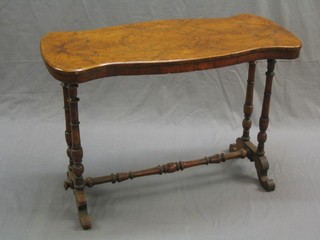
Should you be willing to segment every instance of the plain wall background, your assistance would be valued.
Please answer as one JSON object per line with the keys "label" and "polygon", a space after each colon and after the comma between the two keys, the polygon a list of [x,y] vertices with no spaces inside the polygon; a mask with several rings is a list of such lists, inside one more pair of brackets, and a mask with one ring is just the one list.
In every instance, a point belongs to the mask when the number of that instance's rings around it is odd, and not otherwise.
{"label": "plain wall background", "polygon": [[[318,173],[319,165],[318,158],[320,121],[320,2],[316,0],[268,0],[263,1],[197,0],[116,0],[103,1],[69,0],[0,0],[0,234],[1,239],[159,239],[318,239],[319,234],[320,198]],[[50,31],[82,30],[156,19],[229,17],[241,13],[252,13],[272,19],[297,35],[303,42],[300,58],[294,61],[278,60],[276,67],[266,150],[270,165],[269,175],[277,182],[276,191],[266,194],[259,186],[253,164],[244,160],[228,162],[217,166],[201,167],[164,177],[155,176],[114,185],[99,186],[88,191],[89,210],[93,220],[93,230],[86,232],[81,230],[72,193],[63,190],[67,160],[65,153],[63,104],[60,83],[54,80],[45,69],[39,50],[40,37]],[[163,163],[198,158],[225,150],[241,133],[242,109],[247,77],[247,63],[232,67],[199,72],[154,76],[112,77],[80,85],[80,114],[82,141],[84,153],[85,176],[95,176],[156,166]],[[252,137],[255,141],[264,84],[266,63],[260,60],[257,67]]]}

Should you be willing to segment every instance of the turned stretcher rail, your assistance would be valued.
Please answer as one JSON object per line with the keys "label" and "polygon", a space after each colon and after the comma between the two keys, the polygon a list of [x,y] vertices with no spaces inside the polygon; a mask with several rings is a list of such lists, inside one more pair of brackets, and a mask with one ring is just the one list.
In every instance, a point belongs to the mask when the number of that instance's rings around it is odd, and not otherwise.
{"label": "turned stretcher rail", "polygon": [[217,154],[207,157],[201,159],[185,161],[174,162],[166,163],[168,164],[159,165],[156,167],[143,170],[135,171],[128,171],[130,172],[111,174],[106,176],[96,177],[88,177],[85,182],[86,186],[91,187],[95,185],[111,182],[114,183],[118,182],[122,182],[126,180],[145,176],[154,175],[161,175],[164,173],[172,173],[184,170],[184,169],[198,166],[203,165],[207,165],[211,164],[220,163],[230,159],[241,158],[245,158],[247,155],[247,150],[242,148],[234,152]]}

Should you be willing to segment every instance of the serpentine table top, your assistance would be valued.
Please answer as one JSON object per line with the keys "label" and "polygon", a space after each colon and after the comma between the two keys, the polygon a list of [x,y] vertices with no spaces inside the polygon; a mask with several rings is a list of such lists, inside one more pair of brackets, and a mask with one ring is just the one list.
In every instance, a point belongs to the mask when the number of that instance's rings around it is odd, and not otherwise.
{"label": "serpentine table top", "polygon": [[58,32],[53,32],[44,36],[41,41],[41,53],[50,73],[58,80],[63,81],[80,83],[99,78],[120,75],[160,74],[201,70],[226,66],[261,59],[293,59],[298,57],[301,46],[300,40],[287,30],[268,19],[248,14],[244,14],[233,17],[216,19],[188,19],[160,20],[116,26],[84,31]]}

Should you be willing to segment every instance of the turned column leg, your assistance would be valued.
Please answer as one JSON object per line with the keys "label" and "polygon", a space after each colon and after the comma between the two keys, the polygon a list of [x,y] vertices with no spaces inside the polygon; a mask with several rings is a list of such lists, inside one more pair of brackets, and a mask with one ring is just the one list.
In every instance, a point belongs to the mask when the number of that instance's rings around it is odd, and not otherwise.
{"label": "turned column leg", "polygon": [[81,146],[78,110],[78,105],[79,99],[77,96],[77,92],[78,84],[72,83],[70,84],[66,84],[64,90],[66,89],[66,92],[68,107],[65,113],[69,112],[69,125],[67,122],[67,131],[70,130],[66,136],[68,136],[67,141],[70,140],[71,142],[71,146],[67,151],[71,158],[71,166],[69,166],[68,179],[67,185],[65,185],[66,189],[69,187],[73,188],[77,204],[79,217],[81,224],[84,229],[88,229],[91,228],[91,221],[87,211],[87,204],[84,191],[85,183],[82,175],[84,171],[84,167],[82,163],[83,151]]}
{"label": "turned column leg", "polygon": [[[65,124],[66,128],[65,133],[65,139],[68,147],[67,150],[67,155],[69,159],[69,163],[68,170],[71,171],[72,171],[73,161],[71,157],[71,146],[72,144],[71,139],[71,135],[70,116],[70,109],[68,101],[69,96],[68,92],[67,85],[66,83],[62,83],[63,93],[64,102],[65,120]],[[66,181],[65,186],[66,188],[66,186],[67,182]]]}
{"label": "turned column leg", "polygon": [[[241,138],[242,142],[249,141],[250,139],[250,129],[252,124],[251,117],[253,110],[253,99],[254,87],[255,75],[256,63],[255,61],[251,61],[250,63],[249,61],[249,69],[248,74],[247,87],[245,101],[244,108],[243,106],[244,118],[242,123],[243,129],[243,133]],[[239,144],[235,143],[237,144],[230,144],[229,149],[230,152],[234,152],[243,147],[243,144]]]}
{"label": "turned column leg", "polygon": [[70,109],[70,116],[71,138],[71,157],[73,161],[72,170],[75,176],[74,181],[74,187],[77,189],[82,189],[84,186],[84,181],[82,175],[84,168],[82,163],[83,151],[81,146],[80,135],[78,111],[78,103],[79,99],[77,96],[77,89],[78,85],[76,84],[69,84],[68,87],[69,98],[68,101]]}
{"label": "turned column leg", "polygon": [[263,101],[261,115],[259,123],[259,127],[260,131],[257,136],[258,144],[256,154],[258,155],[255,161],[255,165],[257,170],[257,172],[261,185],[268,191],[274,190],[275,186],[273,180],[267,178],[267,174],[268,168],[269,170],[269,165],[267,159],[265,155],[264,145],[267,139],[267,135],[266,131],[268,127],[269,123],[269,112],[271,96],[272,84],[273,79],[274,75],[274,68],[276,61],[273,59],[269,59],[267,68],[266,77],[266,82]]}
{"label": "turned column leg", "polygon": [[253,61],[249,63],[249,69],[247,85],[246,97],[244,106],[243,110],[244,114],[244,119],[242,123],[243,129],[243,134],[241,138],[244,141],[249,141],[250,139],[250,129],[252,124],[251,117],[253,110],[253,97],[254,87],[255,75],[256,63],[257,62]]}
{"label": "turned column leg", "polygon": [[259,143],[258,146],[257,152],[259,156],[263,156],[265,152],[264,149],[264,143],[265,143],[267,139],[267,135],[266,131],[268,127],[269,123],[269,112],[271,96],[272,87],[272,83],[274,75],[274,72],[275,60],[268,60],[268,65],[266,75],[266,83],[265,87],[263,103],[262,108],[261,115],[259,123],[260,132],[258,134],[257,139]]}

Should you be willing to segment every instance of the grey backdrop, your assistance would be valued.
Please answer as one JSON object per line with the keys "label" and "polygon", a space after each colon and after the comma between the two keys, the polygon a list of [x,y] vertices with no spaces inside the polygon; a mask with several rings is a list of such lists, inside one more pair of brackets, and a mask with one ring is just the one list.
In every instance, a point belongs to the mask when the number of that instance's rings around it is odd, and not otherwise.
{"label": "grey backdrop", "polygon": [[[224,239],[318,239],[320,232],[319,149],[320,111],[320,0],[268,0],[263,1],[199,0],[81,0],[0,0],[0,215],[0,239]],[[41,36],[50,31],[81,30],[155,19],[177,18],[225,17],[245,12],[257,14],[271,19],[287,28],[301,38],[303,44],[300,59],[292,61],[278,61],[271,105],[271,118],[266,149],[270,164],[269,174],[276,182],[276,191],[269,193],[264,192],[258,183],[254,165],[246,160],[235,160],[219,165],[189,169],[179,173],[164,176],[154,176],[118,184],[98,186],[87,191],[90,213],[93,219],[93,230],[82,231],[77,219],[76,209],[72,192],[65,192],[62,187],[67,165],[61,90],[58,82],[49,75],[42,62],[39,51],[39,43]],[[247,74],[247,63],[237,66],[209,71],[157,76],[113,77],[80,85],[80,114],[82,141],[84,152],[85,176],[95,176],[120,171],[133,170],[155,166],[161,163],[198,158],[225,150],[241,133],[242,110]],[[265,62],[259,60],[257,71],[252,136],[253,141],[258,131],[257,127],[264,82]]]}

